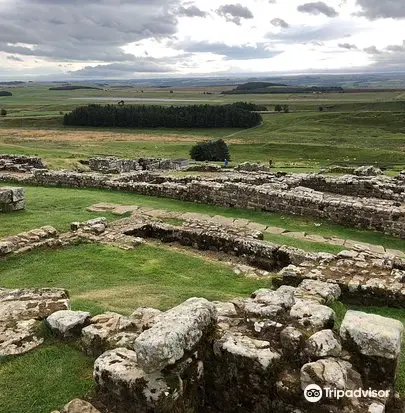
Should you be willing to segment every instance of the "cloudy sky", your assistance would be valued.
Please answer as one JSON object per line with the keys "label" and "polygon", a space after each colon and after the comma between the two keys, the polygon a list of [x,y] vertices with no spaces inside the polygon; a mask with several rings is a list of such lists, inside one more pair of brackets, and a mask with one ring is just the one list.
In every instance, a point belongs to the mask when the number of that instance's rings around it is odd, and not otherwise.
{"label": "cloudy sky", "polygon": [[405,0],[328,0],[322,1],[300,0],[51,0],[0,0],[0,77],[9,79],[47,77],[84,79],[154,77],[197,75],[258,74],[285,73],[369,71],[405,71]]}

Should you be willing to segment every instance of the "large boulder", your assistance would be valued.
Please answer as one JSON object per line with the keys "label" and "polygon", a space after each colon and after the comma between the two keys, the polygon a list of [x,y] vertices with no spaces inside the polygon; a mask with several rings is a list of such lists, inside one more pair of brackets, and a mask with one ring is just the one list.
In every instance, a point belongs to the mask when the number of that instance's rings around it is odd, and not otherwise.
{"label": "large boulder", "polygon": [[191,351],[207,333],[213,330],[217,315],[215,305],[203,298],[192,298],[164,313],[158,316],[159,321],[155,324],[150,329],[145,331],[136,339],[134,348],[138,357],[138,363],[146,372],[150,372],[160,370],[169,365],[173,364],[184,356],[186,351]]}
{"label": "large boulder", "polygon": [[76,336],[80,334],[82,328],[86,326],[90,320],[91,314],[88,312],[65,310],[61,310],[56,312],[49,316],[46,320],[47,325],[51,328],[53,332],[65,338],[71,338]]}
{"label": "large boulder", "polygon": [[367,357],[378,357],[386,359],[397,359],[401,350],[401,342],[403,330],[403,324],[396,320],[373,314],[368,314],[361,312],[349,310],[346,314],[341,325],[340,332],[341,338],[349,344],[354,344],[358,352]]}

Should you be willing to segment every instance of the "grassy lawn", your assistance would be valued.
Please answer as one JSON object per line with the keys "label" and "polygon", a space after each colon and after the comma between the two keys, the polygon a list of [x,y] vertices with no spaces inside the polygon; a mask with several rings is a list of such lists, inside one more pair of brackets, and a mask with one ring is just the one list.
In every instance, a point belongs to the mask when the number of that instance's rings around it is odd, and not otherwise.
{"label": "grassy lawn", "polygon": [[[67,231],[71,222],[87,220],[102,215],[110,219],[120,218],[109,213],[93,213],[85,210],[94,203],[105,202],[127,205],[136,205],[182,212],[197,212],[210,215],[222,215],[227,217],[244,218],[269,226],[281,227],[293,232],[304,232],[326,236],[332,236],[380,245],[394,249],[405,250],[404,241],[392,237],[386,236],[378,232],[365,231],[328,223],[320,220],[274,213],[220,207],[168,199],[138,195],[130,193],[116,192],[102,190],[34,187],[25,187],[27,203],[27,210],[10,214],[0,214],[0,237],[15,234],[45,225],[51,225],[62,231]],[[265,235],[268,241],[299,247],[304,249],[318,251],[320,246],[315,243],[302,241],[304,244],[285,236]],[[325,246],[324,251],[336,252],[340,250],[333,247]]]}
{"label": "grassy lawn", "polygon": [[56,409],[60,409],[73,398],[83,396],[92,390],[94,385],[92,377],[93,361],[78,350],[68,344],[58,343],[44,344],[38,349],[18,357],[0,358],[0,412],[5,413],[49,413]]}
{"label": "grassy lawn", "polygon": [[161,309],[167,309],[191,297],[204,297],[211,300],[219,300],[248,295],[256,289],[269,286],[269,279],[258,280],[235,275],[229,266],[185,253],[172,251],[168,248],[143,245],[132,251],[124,251],[116,248],[98,245],[85,244],[54,251],[45,250],[12,257],[0,261],[1,286],[8,288],[39,287],[58,287],[65,288],[70,292],[74,308],[97,313],[107,310],[128,314],[141,306],[149,306]]}

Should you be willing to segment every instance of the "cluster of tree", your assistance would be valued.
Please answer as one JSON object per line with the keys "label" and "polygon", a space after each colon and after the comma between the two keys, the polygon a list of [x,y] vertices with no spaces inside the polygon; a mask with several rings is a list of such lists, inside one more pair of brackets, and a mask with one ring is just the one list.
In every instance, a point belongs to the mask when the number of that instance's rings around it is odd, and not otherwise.
{"label": "cluster of tree", "polygon": [[0,81],[0,85],[10,86],[14,86],[23,84],[26,82],[22,81]]}
{"label": "cluster of tree", "polygon": [[0,91],[0,96],[12,96],[12,93],[8,91]]}
{"label": "cluster of tree", "polygon": [[208,141],[199,143],[192,147],[190,154],[191,158],[197,161],[218,161],[222,162],[225,160],[230,160],[230,156],[228,147],[222,138],[216,140]]}
{"label": "cluster of tree", "polygon": [[100,90],[104,90],[98,87],[84,86],[67,85],[63,85],[65,86],[52,87],[48,89],[51,91],[61,91],[80,90],[85,89]]}
{"label": "cluster of tree", "polygon": [[279,104],[275,105],[275,110],[276,112],[280,112],[289,113],[290,111],[289,106],[287,105],[282,105]]}
{"label": "cluster of tree", "polygon": [[267,107],[263,105],[259,105],[252,103],[244,102],[240,101],[242,102],[237,102],[232,104],[231,106],[250,111],[267,111]]}
{"label": "cluster of tree", "polygon": [[249,128],[260,124],[262,121],[260,114],[248,110],[242,109],[234,105],[207,105],[173,106],[168,107],[153,105],[128,105],[124,106],[110,105],[105,106],[92,104],[90,105],[78,107],[64,117],[64,124],[75,126],[112,127],[144,127],[153,128],[157,127],[176,128]]}
{"label": "cluster of tree", "polygon": [[0,110],[0,116],[4,116],[3,117],[7,115],[7,110],[3,108]]}
{"label": "cluster of tree", "polygon": [[304,93],[342,93],[346,91],[342,87],[334,86],[313,86],[309,87],[301,86],[292,86],[262,82],[250,82],[245,84],[237,86],[236,88],[230,91],[225,91],[221,93],[226,94],[281,94]]}

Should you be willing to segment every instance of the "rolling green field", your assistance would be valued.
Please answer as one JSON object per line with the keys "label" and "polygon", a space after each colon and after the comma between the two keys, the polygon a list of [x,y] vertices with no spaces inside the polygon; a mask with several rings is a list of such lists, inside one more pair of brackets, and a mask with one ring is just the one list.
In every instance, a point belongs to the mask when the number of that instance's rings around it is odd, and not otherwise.
{"label": "rolling green field", "polygon": [[[232,162],[254,161],[267,162],[272,159],[277,169],[315,171],[322,167],[335,163],[346,165],[376,164],[393,172],[405,168],[405,95],[404,91],[319,94],[271,95],[221,95],[221,91],[231,87],[199,88],[174,88],[173,94],[166,88],[144,88],[142,94],[141,89],[113,88],[102,90],[48,91],[49,85],[30,84],[10,89],[14,96],[0,98],[0,106],[8,110],[8,116],[0,118],[0,153],[35,153],[45,158],[51,168],[76,167],[78,160],[95,154],[131,157],[143,156],[178,157],[188,157],[191,146],[197,141],[222,137],[230,144]],[[115,97],[128,97],[152,99],[172,99],[172,102],[126,102],[132,104],[158,104],[227,103],[244,100],[268,106],[270,113],[263,115],[264,123],[262,127],[245,130],[214,130],[122,129],[118,130],[79,128],[65,128],[62,123],[63,114],[79,105],[95,102],[94,97],[111,97],[111,103],[117,103]],[[274,114],[273,109],[277,103],[289,105],[291,113]],[[180,102],[175,99],[198,100],[202,102]],[[74,99],[88,97],[88,101]],[[319,112],[319,106],[323,106],[324,112]],[[209,90],[210,96],[203,93]]]}

